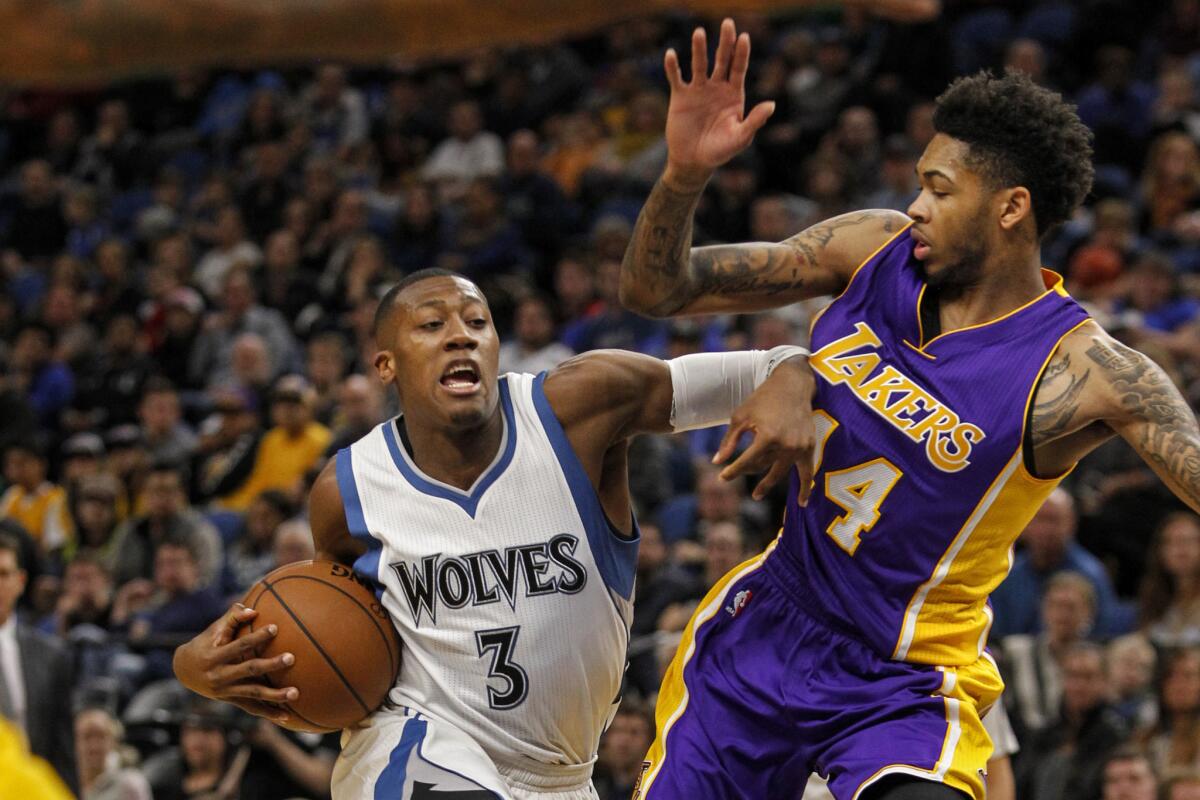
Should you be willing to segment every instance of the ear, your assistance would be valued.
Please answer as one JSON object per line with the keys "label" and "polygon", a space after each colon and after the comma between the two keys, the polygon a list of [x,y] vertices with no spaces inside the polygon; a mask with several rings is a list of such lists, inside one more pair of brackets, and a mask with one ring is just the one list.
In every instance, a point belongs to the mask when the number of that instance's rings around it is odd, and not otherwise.
{"label": "ear", "polygon": [[378,376],[384,384],[389,385],[393,382],[396,374],[396,364],[394,356],[391,351],[381,350],[375,354],[373,361]]}
{"label": "ear", "polygon": [[1026,220],[1033,221],[1032,199],[1029,190],[1023,186],[1019,186],[1002,191],[999,196],[1000,210],[1000,226],[1007,231],[1014,230]]}

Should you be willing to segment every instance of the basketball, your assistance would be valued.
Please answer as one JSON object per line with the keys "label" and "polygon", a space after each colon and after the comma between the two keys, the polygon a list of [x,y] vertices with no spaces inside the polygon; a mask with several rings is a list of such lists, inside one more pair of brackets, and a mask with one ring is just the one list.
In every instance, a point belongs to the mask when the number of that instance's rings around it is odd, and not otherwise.
{"label": "basketball", "polygon": [[259,612],[250,625],[240,628],[239,636],[273,623],[279,628],[276,635],[257,655],[269,658],[289,651],[296,659],[291,666],[264,676],[273,686],[294,686],[300,691],[298,700],[285,706],[291,717],[286,727],[299,731],[326,732],[338,730],[358,723],[381,705],[397,677],[401,655],[400,639],[385,609],[372,592],[348,567],[329,561],[300,561],[272,571],[252,586],[241,603]]}

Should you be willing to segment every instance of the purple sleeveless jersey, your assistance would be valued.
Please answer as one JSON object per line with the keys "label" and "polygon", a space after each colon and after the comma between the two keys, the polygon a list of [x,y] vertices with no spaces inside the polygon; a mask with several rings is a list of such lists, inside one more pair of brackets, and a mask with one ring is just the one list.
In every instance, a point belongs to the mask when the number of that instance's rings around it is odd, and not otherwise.
{"label": "purple sleeveless jersey", "polygon": [[925,339],[918,310],[925,288],[920,263],[912,257],[914,242],[905,230],[859,267],[846,290],[813,322],[811,363],[816,374],[817,472],[808,507],[796,505],[797,476],[793,473],[783,533],[773,560],[791,574],[786,586],[821,620],[855,634],[884,657],[946,666],[972,664],[983,652],[991,617],[986,598],[1008,573],[1012,543],[1060,478],[1041,480],[1028,473],[1022,459],[1022,440],[1033,389],[1060,340],[1088,319],[1087,313],[1064,292],[1057,274],[1044,269],[1044,294],[997,320]]}

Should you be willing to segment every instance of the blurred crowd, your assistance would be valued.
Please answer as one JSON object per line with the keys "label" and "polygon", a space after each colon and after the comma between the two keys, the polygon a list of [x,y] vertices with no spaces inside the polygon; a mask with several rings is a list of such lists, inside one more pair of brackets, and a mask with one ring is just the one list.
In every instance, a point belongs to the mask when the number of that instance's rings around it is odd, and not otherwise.
{"label": "blurred crowd", "polygon": [[[590,348],[621,347],[662,356],[803,342],[818,301],[755,316],[650,321],[623,310],[617,299],[618,270],[638,209],[665,162],[663,52],[703,20],[674,16],[633,20],[591,36],[534,49],[482,51],[442,64],[192,72],[81,91],[0,90],[0,709],[83,798],[323,798],[338,738],[294,734],[182,693],[169,672],[172,649],[204,628],[267,570],[313,555],[303,500],[326,458],[399,410],[372,370],[371,318],[382,291],[407,272],[434,265],[461,271],[485,288],[502,337],[501,370],[537,372]],[[1200,0],[958,1],[933,22],[901,26],[853,9],[736,19],[754,40],[748,101],[774,100],[779,108],[751,148],[716,173],[696,213],[696,243],[783,240],[814,221],[862,206],[905,208],[917,190],[913,166],[932,134],[932,100],[954,76],[984,68],[1021,70],[1072,99],[1095,134],[1096,186],[1084,209],[1045,241],[1044,259],[1113,334],[1154,356],[1191,400],[1200,402]],[[1018,745],[1011,759],[1020,798],[1134,800],[1200,798],[1200,519],[1176,502],[1126,445],[1116,440],[1083,461],[1020,537],[1011,575],[995,596],[990,646],[1009,683],[1004,699]],[[783,497],[752,503],[743,484],[721,482],[707,463],[721,432],[638,439],[629,468],[643,535],[625,702],[602,741],[595,781],[603,800],[627,799],[649,743],[657,682],[697,601],[719,577],[776,535]]]}

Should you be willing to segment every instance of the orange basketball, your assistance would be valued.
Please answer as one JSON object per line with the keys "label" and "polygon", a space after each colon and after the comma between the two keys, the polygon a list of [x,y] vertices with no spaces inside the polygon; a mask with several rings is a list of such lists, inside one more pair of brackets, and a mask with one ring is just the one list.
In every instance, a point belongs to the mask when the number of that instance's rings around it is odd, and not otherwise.
{"label": "orange basketball", "polygon": [[285,706],[292,717],[286,727],[302,731],[327,732],[345,728],[361,721],[382,704],[397,677],[401,658],[401,642],[386,610],[371,591],[348,567],[329,561],[300,561],[276,569],[257,582],[247,593],[242,604],[259,611],[252,623],[239,629],[240,635],[273,623],[279,628],[275,637],[259,651],[259,657],[272,657],[289,651],[295,658],[293,665],[265,676],[273,686],[294,686],[300,691],[298,700]]}

